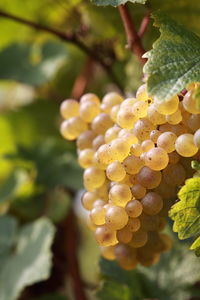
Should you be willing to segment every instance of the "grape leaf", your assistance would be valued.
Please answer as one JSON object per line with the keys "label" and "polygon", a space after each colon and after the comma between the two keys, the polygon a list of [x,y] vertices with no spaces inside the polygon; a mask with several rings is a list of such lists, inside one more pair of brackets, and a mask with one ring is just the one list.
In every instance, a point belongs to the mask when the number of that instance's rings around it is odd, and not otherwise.
{"label": "grape leaf", "polygon": [[18,236],[17,242],[14,249],[12,248],[8,251],[6,255],[0,257],[1,264],[0,275],[0,300],[12,300],[17,299],[19,295],[25,286],[30,285],[36,282],[47,279],[49,275],[51,266],[51,256],[50,249],[54,235],[55,230],[53,226],[49,220],[45,218],[42,218],[28,225],[23,226],[19,231]]}
{"label": "grape leaf", "polygon": [[130,291],[128,286],[127,285],[117,284],[119,283],[109,279],[108,280],[104,282],[102,287],[101,288],[97,293],[97,295],[98,299],[105,300],[109,299],[110,300],[129,300],[130,298]]}
{"label": "grape leaf", "polygon": [[200,256],[200,238],[199,236],[191,246],[190,248],[191,250],[195,250],[195,254],[198,256]]}
{"label": "grape leaf", "polygon": [[200,38],[196,35],[186,29],[181,25],[177,24],[176,22],[165,15],[159,12],[152,15],[155,20],[155,26],[160,27],[161,36],[153,45],[153,49],[143,55],[148,59],[148,60],[144,67],[144,72],[147,73],[147,79],[148,91],[151,96],[155,96],[160,100],[165,100],[171,98],[185,88],[190,82],[200,82]]}
{"label": "grape leaf", "polygon": [[195,171],[200,171],[200,162],[198,161],[192,161],[192,165],[191,163],[193,169],[197,170]]}
{"label": "grape leaf", "polygon": [[96,5],[105,6],[109,5],[114,6],[118,6],[124,4],[128,2],[135,3],[145,4],[146,0],[92,0],[92,4],[93,3]]}
{"label": "grape leaf", "polygon": [[10,216],[6,215],[0,217],[0,255],[4,253],[13,245],[16,236],[17,228],[17,220]]}

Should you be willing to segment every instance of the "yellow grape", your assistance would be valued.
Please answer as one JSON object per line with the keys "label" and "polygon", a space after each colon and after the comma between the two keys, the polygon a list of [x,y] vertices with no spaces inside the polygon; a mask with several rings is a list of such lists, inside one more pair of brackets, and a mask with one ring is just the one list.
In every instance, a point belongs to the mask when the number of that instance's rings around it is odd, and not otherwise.
{"label": "yellow grape", "polygon": [[160,125],[166,123],[166,119],[164,115],[159,113],[157,110],[156,105],[155,103],[154,103],[150,105],[147,112],[147,117],[152,123],[156,125]]}
{"label": "yellow grape", "polygon": [[162,176],[160,171],[155,171],[151,169],[150,168],[145,166],[140,171],[137,176],[138,183],[140,184],[147,189],[151,189],[155,188],[160,184]]}
{"label": "yellow grape", "polygon": [[134,135],[139,139],[137,140],[145,141],[143,140],[149,139],[150,133],[151,131],[155,129],[155,125],[151,123],[148,119],[140,119],[135,123],[133,131]]}
{"label": "yellow grape", "polygon": [[130,217],[126,226],[127,227],[129,231],[134,232],[138,231],[140,229],[141,225],[140,219],[138,218],[132,218]]}
{"label": "yellow grape", "polygon": [[148,139],[148,140],[143,141],[141,145],[142,151],[145,152],[146,152],[155,147],[154,142],[152,140]]}
{"label": "yellow grape", "polygon": [[91,166],[92,166],[93,162],[93,158],[94,154],[95,153],[93,149],[84,149],[79,152],[78,159],[79,165],[83,168],[87,168]]}
{"label": "yellow grape", "polygon": [[133,126],[137,120],[137,117],[133,114],[131,106],[124,106],[123,108],[122,106],[118,112],[117,117],[117,121],[116,121],[118,125],[122,128],[129,129],[133,128]]}
{"label": "yellow grape", "polygon": [[95,231],[95,236],[97,243],[101,246],[112,246],[118,243],[116,236],[116,231],[112,230],[105,225],[104,225],[97,227]]}
{"label": "yellow grape", "polygon": [[94,103],[98,105],[100,105],[100,100],[95,94],[91,93],[86,93],[88,94],[84,94],[80,99],[80,104],[82,105],[83,103],[90,102]]}
{"label": "yellow grape", "polygon": [[68,99],[64,101],[61,104],[60,108],[60,112],[61,114],[64,119],[68,119],[72,117],[79,116],[79,104],[76,100],[70,99]]}
{"label": "yellow grape", "polygon": [[177,138],[175,145],[175,148],[179,155],[183,156],[184,157],[191,157],[195,155],[198,151],[198,149],[196,145],[194,143],[194,136],[192,134],[186,133],[181,135]]}
{"label": "yellow grape", "polygon": [[100,206],[97,206],[95,207],[91,210],[90,215],[92,222],[96,225],[101,225],[105,224],[105,214],[106,212],[104,207]]}
{"label": "yellow grape", "polygon": [[91,130],[87,130],[80,134],[78,138],[77,139],[76,145],[77,143],[77,148],[81,150],[88,148],[92,148],[92,143],[95,137],[95,133]]}
{"label": "yellow grape", "polygon": [[194,114],[190,115],[190,116],[187,121],[187,125],[192,131],[193,132],[194,132],[200,128],[200,115],[198,114]]}
{"label": "yellow grape", "polygon": [[140,184],[134,184],[131,188],[132,194],[136,199],[140,199],[144,197],[146,193],[146,188]]}
{"label": "yellow grape", "polygon": [[198,108],[196,99],[193,96],[193,91],[188,91],[190,92],[187,92],[183,99],[183,105],[186,111],[190,112],[188,113],[196,114],[200,114],[200,109]]}
{"label": "yellow grape", "polygon": [[149,192],[142,198],[141,203],[142,204],[144,213],[148,215],[155,215],[159,213],[163,206],[163,201],[161,197],[158,193],[153,192]]}
{"label": "yellow grape", "polygon": [[167,153],[163,148],[157,147],[158,148],[154,148],[148,151],[145,156],[145,165],[154,170],[158,171],[164,169],[167,165],[169,161],[169,158]]}
{"label": "yellow grape", "polygon": [[161,101],[155,100],[155,104],[157,111],[161,114],[166,115],[170,115],[176,112],[178,108],[179,104],[179,100],[178,96],[174,96],[174,97],[170,99],[165,101]]}
{"label": "yellow grape", "polygon": [[143,207],[140,201],[136,200],[133,200],[129,201],[126,205],[125,209],[128,215],[133,218],[136,218],[141,215],[143,208]]}
{"label": "yellow grape", "polygon": [[132,194],[129,186],[125,184],[118,183],[111,187],[109,194],[109,199],[111,200],[112,204],[117,205],[123,207],[131,200],[132,196]]}
{"label": "yellow grape", "polygon": [[137,143],[138,144],[133,144],[130,149],[130,154],[135,156],[138,157],[142,154],[142,149],[141,145]]}
{"label": "yellow grape", "polygon": [[123,180],[126,174],[126,172],[122,164],[118,161],[114,161],[113,163],[109,164],[106,170],[106,174],[108,179],[112,181],[116,181],[117,182]]}
{"label": "yellow grape", "polygon": [[177,111],[170,115],[166,115],[166,121],[170,124],[174,124],[172,125],[179,124],[182,120],[182,115],[180,110],[178,109]]}
{"label": "yellow grape", "polygon": [[129,174],[137,174],[144,165],[143,161],[138,157],[131,155],[132,156],[128,156],[123,162],[123,165],[125,169],[125,171]]}
{"label": "yellow grape", "polygon": [[85,184],[86,189],[90,189],[92,190],[101,186],[104,182],[106,177],[105,176],[105,172],[94,166],[91,167],[86,169],[85,169],[83,177],[84,181],[84,186]]}
{"label": "yellow grape", "polygon": [[110,260],[114,260],[115,258],[115,246],[110,246],[104,247],[106,246],[100,246],[100,250],[101,254],[105,259]]}
{"label": "yellow grape", "polygon": [[194,143],[196,147],[200,148],[200,129],[199,129],[195,132],[194,137]]}
{"label": "yellow grape", "polygon": [[125,227],[117,231],[117,240],[121,243],[126,244],[130,242],[132,238],[133,233],[125,226]]}
{"label": "yellow grape", "polygon": [[173,132],[167,132],[169,131],[162,133],[158,138],[157,142],[157,146],[162,148],[168,153],[170,153],[174,151],[175,149],[175,144],[177,137]]}
{"label": "yellow grape", "polygon": [[93,140],[92,142],[92,146],[95,151],[97,151],[100,146],[104,144],[105,144],[105,142],[104,135],[97,135]]}
{"label": "yellow grape", "polygon": [[104,139],[105,137],[105,142],[108,143],[112,141],[114,139],[118,137],[118,133],[119,133],[121,129],[117,126],[114,126],[110,128],[105,132],[105,136]]}
{"label": "yellow grape", "polygon": [[124,208],[117,206],[114,206],[110,207],[106,210],[105,219],[106,224],[109,228],[113,230],[117,230],[121,229],[127,224],[128,220],[128,216]]}
{"label": "yellow grape", "polygon": [[111,141],[110,146],[114,161],[115,160],[117,160],[121,162],[127,157],[130,151],[130,146],[127,142],[126,144],[126,139],[123,137],[119,138],[118,138]]}
{"label": "yellow grape", "polygon": [[80,105],[80,116],[84,121],[88,123],[92,122],[93,119],[100,113],[100,109],[99,105],[95,104],[97,103],[91,102],[87,101],[89,102],[84,102],[84,103]]}
{"label": "yellow grape", "polygon": [[94,202],[97,200],[97,195],[93,192],[85,192],[82,197],[81,199],[83,207],[88,210],[91,210],[93,207]]}
{"label": "yellow grape", "polygon": [[108,114],[102,113],[101,113],[95,117],[92,122],[91,126],[93,131],[97,134],[104,134],[108,128],[112,127],[113,126],[113,122],[110,118]]}

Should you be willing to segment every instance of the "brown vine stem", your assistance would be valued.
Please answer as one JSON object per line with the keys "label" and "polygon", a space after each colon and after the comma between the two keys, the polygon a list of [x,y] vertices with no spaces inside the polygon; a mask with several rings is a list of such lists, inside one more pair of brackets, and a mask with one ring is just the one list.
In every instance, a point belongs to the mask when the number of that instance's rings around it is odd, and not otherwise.
{"label": "brown vine stem", "polygon": [[76,300],[87,300],[84,289],[84,285],[81,279],[78,261],[77,256],[77,229],[75,219],[75,217],[72,210],[67,217],[65,222],[64,223],[64,243],[66,258],[67,258],[68,270],[72,280],[74,295]]}
{"label": "brown vine stem", "polygon": [[121,84],[118,79],[117,79],[110,66],[94,51],[83,43],[78,37],[76,34],[72,33],[66,33],[47,26],[40,24],[34,22],[17,16],[6,12],[2,10],[0,10],[0,17],[6,18],[17,22],[38,30],[47,32],[61,39],[62,41],[74,44],[75,45],[84,52],[101,66],[115,85],[119,88],[119,90],[123,92],[123,88]]}
{"label": "brown vine stem", "polygon": [[134,26],[130,13],[126,4],[124,5],[122,5],[118,6],[118,7],[120,14],[124,27],[126,33],[128,46],[130,50],[132,50],[138,58],[143,65],[146,61],[146,59],[141,57],[145,52],[144,48],[143,47],[139,36]]}
{"label": "brown vine stem", "polygon": [[138,35],[141,39],[143,37],[148,27],[150,20],[150,11],[148,11],[142,20],[141,24],[140,25],[139,32],[138,30]]}

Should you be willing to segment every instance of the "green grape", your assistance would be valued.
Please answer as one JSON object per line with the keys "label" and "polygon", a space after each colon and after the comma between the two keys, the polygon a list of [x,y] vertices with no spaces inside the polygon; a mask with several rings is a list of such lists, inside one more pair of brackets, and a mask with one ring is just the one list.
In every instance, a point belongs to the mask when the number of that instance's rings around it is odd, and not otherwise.
{"label": "green grape", "polygon": [[149,139],[150,133],[151,131],[155,129],[155,125],[151,123],[148,119],[140,119],[135,123],[133,131],[134,135],[139,139],[137,140],[143,141],[147,139]]}
{"label": "green grape", "polygon": [[117,231],[117,240],[121,243],[126,244],[130,242],[132,238],[133,233],[125,226],[125,227]]}
{"label": "green grape", "polygon": [[116,236],[116,231],[111,230],[107,225],[104,225],[97,227],[95,231],[95,236],[97,243],[101,246],[112,246],[118,243]]}
{"label": "green grape", "polygon": [[195,132],[194,137],[194,143],[196,147],[200,148],[200,129],[199,129]]}
{"label": "green grape", "polygon": [[117,121],[116,121],[118,125],[122,128],[129,129],[133,128],[133,126],[137,120],[137,117],[133,114],[131,106],[123,106],[125,107],[120,107],[120,111],[119,109],[117,116]]}
{"label": "green grape", "polygon": [[132,196],[132,194],[129,186],[125,184],[119,183],[118,183],[111,187],[111,188],[109,192],[109,199],[111,200],[112,204],[119,205],[117,206],[125,207],[127,203],[131,200]]}
{"label": "green grape", "polygon": [[171,186],[178,186],[184,183],[184,182],[186,178],[186,172],[184,168],[181,164],[169,164],[163,171],[163,178],[168,185]]}
{"label": "green grape", "polygon": [[120,108],[120,105],[116,105],[112,107],[109,114],[111,118],[112,121],[115,122],[117,121],[117,115]]}
{"label": "green grape", "polygon": [[127,157],[130,151],[130,146],[127,142],[126,144],[126,139],[123,137],[115,139],[110,143],[110,147],[112,154],[114,160],[117,160],[121,162]]}
{"label": "green grape", "polygon": [[61,127],[61,134],[62,134],[64,138],[71,140],[75,139],[83,132],[87,130],[87,124],[79,117],[73,117],[69,119],[62,122]]}
{"label": "green grape", "polygon": [[91,210],[93,207],[94,202],[97,200],[97,195],[93,192],[85,192],[82,197],[81,199],[83,207],[88,210]]}
{"label": "green grape", "polygon": [[150,168],[145,166],[140,171],[137,176],[138,183],[140,184],[147,189],[151,189],[155,188],[160,184],[162,176],[160,171],[155,171],[151,169]]}
{"label": "green grape", "polygon": [[121,103],[120,108],[127,107],[127,106],[132,107],[137,101],[137,99],[135,98],[128,98],[126,99]]}
{"label": "green grape", "polygon": [[180,135],[177,139],[175,144],[175,148],[179,155],[180,155],[184,157],[191,157],[195,155],[198,151],[198,149],[194,143],[194,136],[192,134],[187,133]]}
{"label": "green grape", "polygon": [[175,144],[177,137],[173,132],[165,132],[161,134],[158,138],[157,142],[157,146],[164,149],[167,153],[170,153],[174,151],[175,149]]}
{"label": "green grape", "polygon": [[166,123],[166,119],[164,115],[159,113],[157,110],[156,105],[155,103],[154,103],[150,105],[147,112],[147,117],[151,123],[153,123],[155,125],[160,125]]}
{"label": "green grape", "polygon": [[115,160],[115,158],[112,151],[111,146],[108,144],[103,144],[105,145],[102,145],[98,148],[97,153],[97,159],[100,164],[105,164],[107,165],[111,163]]}
{"label": "green grape", "polygon": [[154,170],[158,171],[164,169],[167,165],[169,161],[168,155],[166,151],[162,148],[158,147],[152,149],[147,152],[146,151],[145,160],[145,165]]}
{"label": "green grape", "polygon": [[60,108],[60,112],[61,114],[64,119],[68,119],[74,117],[79,116],[79,104],[76,100],[70,99],[68,99],[64,101],[61,104]]}
{"label": "green grape", "polygon": [[95,153],[93,149],[84,149],[79,152],[78,159],[79,164],[82,168],[86,168],[91,167],[93,163],[93,159],[94,153]]}
{"label": "green grape", "polygon": [[147,116],[148,103],[144,101],[138,101],[133,105],[132,110],[133,114],[138,118],[143,118]]}
{"label": "green grape", "polygon": [[130,201],[126,204],[126,205],[125,209],[129,217],[136,218],[141,215],[143,208],[143,207],[140,201],[136,200],[132,200]]}
{"label": "green grape", "polygon": [[125,169],[125,171],[129,174],[137,174],[144,165],[143,161],[138,157],[131,155],[132,156],[128,156],[123,162],[123,165]]}
{"label": "green grape", "polygon": [[174,125],[179,124],[182,120],[182,115],[180,109],[178,109],[178,110],[174,112],[174,113],[170,115],[166,115],[166,120],[169,124],[173,124]]}
{"label": "green grape", "polygon": [[100,206],[97,206],[95,207],[91,210],[90,215],[92,222],[96,225],[101,225],[105,224],[105,214],[106,212],[104,207]]}
{"label": "green grape", "polygon": [[80,134],[78,138],[77,139],[77,143],[76,141],[77,147],[79,150],[83,150],[87,148],[92,148],[92,143],[95,137],[95,133],[91,130],[87,130]]}
{"label": "green grape", "polygon": [[83,177],[84,181],[84,186],[90,191],[101,186],[104,182],[106,177],[105,176],[105,172],[94,166],[91,167],[86,169],[85,169]]}
{"label": "green grape", "polygon": [[108,114],[102,113],[101,113],[95,117],[92,122],[91,126],[93,131],[97,134],[104,134],[108,128],[112,127],[113,126],[113,122],[110,118]]}
{"label": "green grape", "polygon": [[95,151],[97,151],[101,145],[105,144],[104,135],[97,135],[93,140],[92,142],[92,146]]}
{"label": "green grape", "polygon": [[148,139],[148,140],[143,141],[141,145],[142,151],[145,152],[146,152],[155,147],[155,146],[152,140]]}
{"label": "green grape", "polygon": [[138,141],[138,140],[135,136],[131,130],[123,129],[121,129],[118,134],[119,139],[120,138],[123,138],[126,143],[128,143],[130,146],[130,148],[132,144],[136,144]]}
{"label": "green grape", "polygon": [[200,114],[200,110],[197,106],[197,102],[195,98],[193,96],[193,91],[188,91],[185,95],[183,99],[183,103],[184,109],[188,112],[192,114]]}
{"label": "green grape", "polygon": [[106,170],[106,174],[108,179],[112,181],[119,182],[117,181],[122,181],[124,178],[126,174],[126,172],[122,164],[118,161],[114,161],[113,163],[109,164]]}
{"label": "green grape", "polygon": [[140,199],[144,197],[146,193],[146,188],[141,185],[142,184],[134,184],[131,188],[132,194],[136,199]]}
{"label": "green grape", "polygon": [[170,115],[176,112],[178,108],[179,104],[179,100],[178,96],[174,96],[174,97],[166,101],[161,101],[155,100],[155,104],[157,111],[161,114],[166,115]]}
{"label": "green grape", "polygon": [[103,97],[101,106],[102,110],[106,112],[106,113],[110,113],[111,110],[113,106],[120,104],[124,99],[118,94],[114,92],[109,92],[111,93],[108,93]]}
{"label": "green grape", "polygon": [[80,99],[80,104],[82,105],[83,103],[90,102],[94,103],[98,105],[100,105],[100,100],[95,94],[91,93],[86,93],[88,94],[84,94]]}
{"label": "green grape", "polygon": [[160,195],[154,192],[149,192],[142,198],[141,203],[142,204],[144,213],[148,215],[155,215],[159,213],[163,206],[163,201]]}
{"label": "green grape", "polygon": [[92,122],[93,119],[100,113],[100,109],[99,105],[95,104],[97,103],[91,102],[87,101],[89,102],[84,102],[84,103],[80,105],[80,116],[84,121],[88,123]]}
{"label": "green grape", "polygon": [[110,128],[105,132],[105,136],[104,139],[105,137],[105,142],[108,143],[112,141],[112,140],[117,138],[118,137],[118,133],[119,133],[121,129],[117,126],[114,126]]}
{"label": "green grape", "polygon": [[121,229],[127,224],[128,220],[128,216],[124,208],[117,206],[114,206],[110,207],[106,210],[105,219],[106,224],[109,228],[113,230],[117,230]]}

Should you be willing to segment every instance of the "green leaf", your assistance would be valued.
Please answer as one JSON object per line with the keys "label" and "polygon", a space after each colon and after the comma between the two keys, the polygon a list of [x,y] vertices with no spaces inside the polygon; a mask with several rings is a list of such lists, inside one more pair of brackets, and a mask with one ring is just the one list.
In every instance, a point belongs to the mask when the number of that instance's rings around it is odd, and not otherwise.
{"label": "green leaf", "polygon": [[181,189],[178,194],[180,201],[173,205],[169,213],[170,217],[174,220],[174,226],[177,232],[180,239],[184,239],[189,238],[196,235],[200,233],[200,178],[192,178],[187,180],[185,185]]}
{"label": "green leaf", "polygon": [[16,237],[17,229],[17,220],[10,216],[6,215],[0,217],[0,255],[4,253],[13,245]]}
{"label": "green leaf", "polygon": [[9,45],[8,47],[3,49],[0,53],[0,63],[1,67],[0,72],[0,79],[10,79],[14,80],[31,85],[37,86],[43,84],[49,80],[55,73],[64,61],[67,53],[63,44],[62,43],[48,42],[41,47],[42,48],[36,47],[35,48],[31,45],[23,43],[17,44],[17,43]]}
{"label": "green leaf", "polygon": [[148,0],[92,0],[92,4],[93,3],[96,5],[105,6],[109,5],[114,6],[118,6],[124,4],[128,2],[135,3],[146,4],[144,3]]}
{"label": "green leaf", "polygon": [[29,300],[66,300],[69,298],[66,298],[66,295],[64,296],[57,293],[52,293],[54,294],[49,294],[39,297],[32,299]]}
{"label": "green leaf", "polygon": [[200,108],[200,86],[198,86],[195,91],[193,97],[196,101],[198,107]]}
{"label": "green leaf", "polygon": [[190,248],[191,250],[195,250],[195,254],[198,256],[200,256],[200,238],[199,236],[191,246]]}
{"label": "green leaf", "polygon": [[148,87],[148,91],[151,96],[155,96],[160,100],[165,100],[171,98],[185,88],[190,82],[200,82],[200,38],[196,35],[166,16],[160,13],[154,13],[153,16],[155,20],[155,26],[160,27],[161,36],[153,45],[153,49],[144,55],[148,60],[144,67],[144,72],[147,73],[148,78],[147,83]]}
{"label": "green leaf", "polygon": [[192,165],[191,163],[193,169],[197,170],[195,171],[200,171],[200,162],[198,161],[192,161]]}
{"label": "green leaf", "polygon": [[31,224],[23,226],[19,232],[16,247],[9,252],[3,258],[0,256],[1,263],[0,276],[0,300],[12,300],[17,299],[23,289],[27,286],[39,281],[45,280],[49,277],[51,265],[51,254],[50,249],[54,236],[55,230],[53,226],[49,220],[45,218],[41,218]]}
{"label": "green leaf", "polygon": [[116,282],[112,280],[108,280],[104,282],[102,287],[101,287],[100,291],[97,292],[97,295],[98,299],[105,300],[109,299],[110,300],[129,300],[130,298],[130,291],[128,286],[120,284],[120,285]]}

